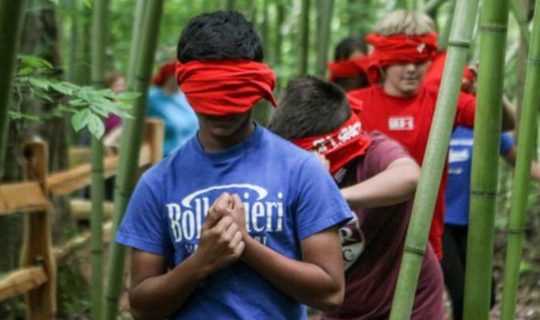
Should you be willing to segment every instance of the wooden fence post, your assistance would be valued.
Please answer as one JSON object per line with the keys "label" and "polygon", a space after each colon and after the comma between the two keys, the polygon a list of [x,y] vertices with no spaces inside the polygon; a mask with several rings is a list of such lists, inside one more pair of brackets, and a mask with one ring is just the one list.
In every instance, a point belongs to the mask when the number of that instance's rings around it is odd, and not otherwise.
{"label": "wooden fence post", "polygon": [[[56,315],[56,265],[52,251],[52,245],[50,220],[51,206],[47,209],[42,211],[38,211],[26,214],[25,219],[25,227],[23,249],[21,256],[21,263],[22,267],[29,267],[38,265],[43,267],[47,275],[48,281],[41,286],[35,289],[30,291],[26,294],[27,310],[26,318],[31,320],[40,319],[55,319]],[[24,155],[26,159],[25,170],[25,179],[30,180],[39,181],[45,194],[48,194],[46,179],[48,171],[48,145],[44,142],[29,142],[24,144],[23,149]]]}
{"label": "wooden fence post", "polygon": [[163,155],[164,128],[163,121],[156,119],[147,119],[145,122],[145,129],[144,138],[145,142],[149,144],[151,151],[150,161],[151,165],[155,164],[161,160]]}

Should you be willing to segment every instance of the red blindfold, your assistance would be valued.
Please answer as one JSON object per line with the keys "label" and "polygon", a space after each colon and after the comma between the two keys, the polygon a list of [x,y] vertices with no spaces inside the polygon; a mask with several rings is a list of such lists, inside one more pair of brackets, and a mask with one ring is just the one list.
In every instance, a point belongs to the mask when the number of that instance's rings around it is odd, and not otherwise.
{"label": "red blindfold", "polygon": [[310,137],[292,140],[293,143],[302,148],[309,151],[315,151],[325,156],[330,161],[330,170],[331,174],[335,174],[349,162],[355,158],[364,154],[372,141],[368,137],[363,134],[361,123],[358,117],[353,113],[349,119],[341,126],[337,129],[329,133],[314,137]]}
{"label": "red blindfold", "polygon": [[275,76],[273,72],[267,65],[253,61],[237,60],[215,60],[211,61],[191,61],[184,64],[176,62],[176,77],[179,85],[193,109],[198,113],[212,115],[227,115],[248,112],[260,99],[267,99],[276,107],[277,103],[272,92],[275,85]]}

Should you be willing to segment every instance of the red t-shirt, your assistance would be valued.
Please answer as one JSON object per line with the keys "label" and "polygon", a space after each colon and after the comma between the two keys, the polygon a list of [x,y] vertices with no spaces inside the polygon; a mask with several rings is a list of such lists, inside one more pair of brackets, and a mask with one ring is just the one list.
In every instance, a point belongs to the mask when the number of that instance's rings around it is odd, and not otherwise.
{"label": "red t-shirt", "polygon": [[[351,264],[346,273],[346,288],[344,303],[338,312],[324,315],[323,319],[388,319],[399,272],[408,225],[411,213],[412,200],[396,205],[373,208],[363,208],[356,210],[356,219],[350,222],[340,230],[342,237],[345,262]],[[365,155],[350,162],[340,187],[348,186],[369,179],[385,170],[393,162],[401,158],[410,157],[402,145],[374,131],[370,136],[372,142]],[[444,289],[442,273],[438,262],[430,245],[428,245],[419,278],[413,310],[413,319],[443,319],[443,293]],[[362,242],[360,246],[353,244],[355,238],[357,242]]]}
{"label": "red t-shirt", "polygon": [[[407,149],[418,164],[422,164],[437,100],[438,88],[421,86],[417,95],[410,97],[396,97],[386,94],[380,85],[349,92],[349,96],[363,101],[363,111],[358,112],[364,129],[368,131],[377,130],[398,141]],[[447,172],[445,165],[434,211],[434,216],[430,233],[430,241],[438,258],[442,259],[442,236],[444,225],[444,197],[446,184]],[[474,123],[475,103],[475,97],[461,92],[458,101],[456,116],[454,123],[465,127],[472,127]],[[350,100],[352,105],[354,100]]]}

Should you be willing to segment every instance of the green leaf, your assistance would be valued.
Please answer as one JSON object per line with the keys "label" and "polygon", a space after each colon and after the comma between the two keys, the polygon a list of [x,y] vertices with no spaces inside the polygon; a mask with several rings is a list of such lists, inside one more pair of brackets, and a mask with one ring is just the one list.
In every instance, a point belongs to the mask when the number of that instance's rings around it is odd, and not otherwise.
{"label": "green leaf", "polygon": [[72,116],[71,121],[72,126],[76,132],[80,131],[83,128],[88,125],[92,115],[89,109],[85,109],[78,112],[74,115]]}
{"label": "green leaf", "polygon": [[9,116],[14,120],[19,120],[24,119],[32,121],[39,121],[40,119],[38,116],[32,115],[27,114],[16,111],[8,111]]}
{"label": "green leaf", "polygon": [[90,132],[95,138],[100,139],[103,135],[105,131],[105,128],[103,123],[100,117],[92,113],[89,120],[88,124],[88,128]]}
{"label": "green leaf", "polygon": [[131,101],[141,96],[141,94],[137,92],[124,92],[118,95],[117,94],[117,99],[124,101]]}
{"label": "green leaf", "polygon": [[30,78],[29,81],[31,85],[44,90],[48,90],[51,85],[51,81],[49,80],[44,79],[40,78]]}
{"label": "green leaf", "polygon": [[38,68],[43,67],[48,69],[52,69],[53,68],[52,64],[45,60],[36,56],[26,55],[19,55],[20,63],[23,66],[25,66],[33,68]]}
{"label": "green leaf", "polygon": [[66,83],[64,82],[55,82],[50,84],[50,86],[56,91],[65,95],[70,96],[73,94],[73,88]]}

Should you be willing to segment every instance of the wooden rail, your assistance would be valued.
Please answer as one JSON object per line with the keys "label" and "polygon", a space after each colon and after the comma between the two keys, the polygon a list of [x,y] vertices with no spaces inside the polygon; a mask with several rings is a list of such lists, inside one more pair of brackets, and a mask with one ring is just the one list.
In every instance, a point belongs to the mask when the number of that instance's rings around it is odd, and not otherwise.
{"label": "wooden rail", "polygon": [[[71,253],[87,244],[91,236],[88,231],[70,240],[56,248],[52,247],[50,216],[53,211],[49,195],[67,195],[89,185],[91,181],[91,163],[82,163],[71,169],[53,174],[48,174],[48,148],[46,142],[28,142],[23,145],[25,160],[25,181],[0,185],[0,216],[26,212],[23,247],[21,257],[21,267],[0,278],[0,301],[21,294],[26,294],[27,310],[26,319],[56,319],[56,262],[62,262]],[[143,145],[141,146],[138,169],[143,170],[161,160],[164,131],[162,123],[157,120],[146,120]],[[106,177],[114,176],[119,166],[117,155],[104,158],[104,169]],[[74,201],[72,205],[78,206],[79,211],[88,216],[91,214],[91,206],[88,202]],[[105,243],[112,238],[112,223],[108,222],[103,225]],[[105,212],[112,212],[112,204],[105,203]],[[77,153],[84,154],[83,150],[78,149]]]}

